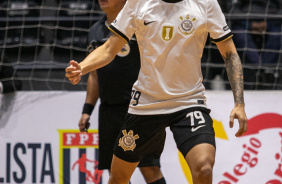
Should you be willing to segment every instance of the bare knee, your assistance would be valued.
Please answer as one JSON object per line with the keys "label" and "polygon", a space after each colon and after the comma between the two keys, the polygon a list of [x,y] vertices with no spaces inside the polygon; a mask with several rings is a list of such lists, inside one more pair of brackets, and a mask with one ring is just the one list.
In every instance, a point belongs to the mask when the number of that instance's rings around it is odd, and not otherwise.
{"label": "bare knee", "polygon": [[163,177],[162,173],[159,167],[158,166],[154,166],[152,167],[141,167],[139,168],[146,182],[147,183],[151,183],[158,180]]}
{"label": "bare knee", "polygon": [[215,149],[212,145],[206,144],[201,144],[196,146],[189,152],[188,153],[185,158],[190,168],[194,184],[211,184],[212,182],[213,167],[215,159]]}
{"label": "bare knee", "polygon": [[131,178],[126,175],[122,175],[121,173],[116,174],[111,172],[109,172],[109,177],[108,184],[129,184],[130,179]]}
{"label": "bare knee", "polygon": [[212,180],[213,166],[213,165],[207,162],[203,162],[205,163],[200,163],[198,167],[195,169],[193,174],[192,175],[192,176],[196,183],[197,182],[205,184],[211,183],[209,182]]}
{"label": "bare knee", "polygon": [[129,180],[113,174],[111,173],[110,175],[108,184],[128,184],[129,182]]}

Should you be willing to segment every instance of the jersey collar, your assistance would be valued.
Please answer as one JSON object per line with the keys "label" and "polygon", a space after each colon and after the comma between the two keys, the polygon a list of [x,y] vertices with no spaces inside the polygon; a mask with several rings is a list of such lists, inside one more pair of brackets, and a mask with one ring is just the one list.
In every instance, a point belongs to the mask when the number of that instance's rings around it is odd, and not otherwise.
{"label": "jersey collar", "polygon": [[161,0],[168,3],[177,3],[182,1],[184,0]]}

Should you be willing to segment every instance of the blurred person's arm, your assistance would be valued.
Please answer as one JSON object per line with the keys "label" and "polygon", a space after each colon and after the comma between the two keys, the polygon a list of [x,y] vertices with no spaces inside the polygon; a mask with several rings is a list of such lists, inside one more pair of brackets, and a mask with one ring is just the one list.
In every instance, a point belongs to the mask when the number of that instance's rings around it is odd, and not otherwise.
{"label": "blurred person's arm", "polygon": [[3,85],[1,81],[0,82],[0,93],[3,93]]}
{"label": "blurred person's arm", "polygon": [[[11,93],[22,89],[22,81],[18,79],[14,79],[18,77],[15,73],[14,75],[14,68],[11,66],[0,66],[0,93]],[[2,78],[2,82],[1,80]]]}
{"label": "blurred person's arm", "polygon": [[[8,81],[4,81],[0,82],[1,83],[0,86],[0,92],[3,93],[10,93],[15,92],[19,90],[21,90],[22,86],[22,82],[19,80],[12,80]],[[2,84],[2,88],[1,90],[1,86]]]}
{"label": "blurred person's arm", "polygon": [[84,131],[84,128],[88,128],[87,125],[90,119],[90,117],[93,111],[99,97],[99,86],[98,82],[97,71],[92,71],[94,72],[90,72],[89,75],[87,83],[87,89],[85,103],[83,107],[82,114],[78,124],[80,131]]}

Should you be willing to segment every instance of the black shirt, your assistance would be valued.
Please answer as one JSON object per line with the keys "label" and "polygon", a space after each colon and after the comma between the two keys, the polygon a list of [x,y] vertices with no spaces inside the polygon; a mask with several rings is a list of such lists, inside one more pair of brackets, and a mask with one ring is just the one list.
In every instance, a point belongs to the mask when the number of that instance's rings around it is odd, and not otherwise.
{"label": "black shirt", "polygon": [[[131,91],[133,84],[137,79],[140,67],[140,58],[138,46],[134,36],[128,43],[114,59],[111,63],[97,70],[98,79],[99,87],[99,92],[101,103],[114,104],[129,104],[131,97]],[[89,47],[91,51],[101,45],[109,38],[112,33],[105,24],[106,16],[100,20],[93,25],[90,29],[89,36]]]}

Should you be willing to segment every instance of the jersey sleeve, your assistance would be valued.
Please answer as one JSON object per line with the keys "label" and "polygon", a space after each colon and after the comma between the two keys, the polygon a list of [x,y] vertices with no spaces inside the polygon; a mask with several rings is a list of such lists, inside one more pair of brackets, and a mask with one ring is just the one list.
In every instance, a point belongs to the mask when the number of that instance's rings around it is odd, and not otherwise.
{"label": "jersey sleeve", "polygon": [[223,41],[233,36],[230,29],[227,24],[225,18],[225,17],[217,1],[218,0],[208,0],[207,15],[207,29],[210,34],[211,40],[211,41],[215,43]]}
{"label": "jersey sleeve", "polygon": [[110,30],[116,34],[120,36],[128,42],[136,31],[135,14],[136,1],[137,0],[127,0],[123,8],[120,12],[117,17],[111,24],[109,27]]}

